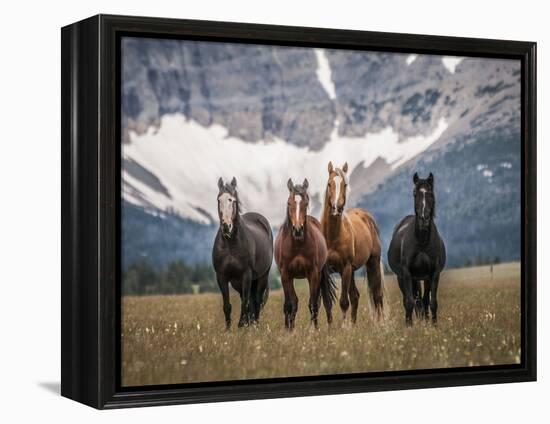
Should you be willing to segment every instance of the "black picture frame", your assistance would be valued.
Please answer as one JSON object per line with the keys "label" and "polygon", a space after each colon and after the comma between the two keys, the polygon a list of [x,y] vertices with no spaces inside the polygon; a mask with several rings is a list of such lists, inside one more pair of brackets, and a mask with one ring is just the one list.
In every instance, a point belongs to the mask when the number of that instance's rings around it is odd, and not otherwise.
{"label": "black picture frame", "polygon": [[[61,395],[99,409],[142,406],[315,395],[403,389],[532,381],[536,378],[536,42],[525,42],[265,25],[104,15],[98,15],[65,27],[61,31],[62,57],[61,67],[62,223],[62,356]],[[523,333],[520,365],[443,369],[403,372],[387,372],[317,377],[161,386],[124,389],[120,386],[120,262],[120,37],[126,35],[187,39],[414,53],[458,55],[521,60],[522,217],[521,329]]]}

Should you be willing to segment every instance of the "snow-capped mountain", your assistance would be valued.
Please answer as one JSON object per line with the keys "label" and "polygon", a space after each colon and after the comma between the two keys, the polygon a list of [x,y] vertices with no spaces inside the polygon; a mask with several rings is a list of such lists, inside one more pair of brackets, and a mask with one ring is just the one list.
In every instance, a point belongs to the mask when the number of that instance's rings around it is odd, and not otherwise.
{"label": "snow-capped mountain", "polygon": [[[512,220],[519,207],[514,202],[519,190],[520,67],[516,61],[248,45],[130,38],[123,40],[123,89],[122,96],[123,158],[123,225],[125,229],[125,263],[144,255],[159,263],[193,249],[197,261],[208,260],[208,243],[204,243],[204,252],[197,252],[197,240],[211,237],[216,224],[217,178],[237,177],[243,208],[262,212],[276,228],[284,219],[288,177],[301,182],[306,176],[310,182],[313,214],[318,216],[327,176],[326,169],[329,159],[339,166],[347,161],[350,168],[350,204],[373,209],[385,235],[391,230],[395,214],[410,213],[408,175],[414,169],[437,171],[436,179],[448,182],[437,186],[452,205],[468,197],[466,181],[474,182],[477,198],[505,209]],[[466,149],[482,157],[464,157],[461,163],[456,162]],[[514,256],[516,239],[512,239],[506,257]],[[466,209],[459,215],[448,213],[459,220],[470,213]],[[511,195],[499,199],[494,188]],[[135,225],[146,226],[148,230],[137,232]],[[172,247],[163,252],[161,240]],[[390,212],[383,206],[395,204]],[[455,171],[460,168],[462,178]]]}
{"label": "snow-capped mountain", "polygon": [[[274,227],[283,223],[288,194],[286,183],[289,177],[299,182],[308,177],[310,185],[310,194],[314,201],[313,209],[318,207],[326,186],[328,161],[332,161],[340,167],[346,160],[352,172],[359,167],[368,167],[379,157],[394,169],[416,156],[438,140],[447,127],[443,118],[435,130],[427,137],[418,136],[399,142],[399,136],[390,127],[376,134],[368,134],[363,137],[346,137],[338,136],[336,127],[327,143],[319,150],[298,146],[279,139],[249,143],[228,135],[226,129],[216,124],[206,128],[180,114],[166,115],[162,118],[158,129],[152,129],[141,135],[131,133],[131,142],[123,147],[124,162],[135,165],[123,168],[123,189],[124,199],[136,205],[161,211],[172,210],[184,217],[206,224],[217,222],[217,180],[220,176],[227,180],[235,176],[238,182],[239,194],[245,209],[257,211],[266,216]],[[145,173],[157,178],[147,180],[134,170],[139,168]]]}

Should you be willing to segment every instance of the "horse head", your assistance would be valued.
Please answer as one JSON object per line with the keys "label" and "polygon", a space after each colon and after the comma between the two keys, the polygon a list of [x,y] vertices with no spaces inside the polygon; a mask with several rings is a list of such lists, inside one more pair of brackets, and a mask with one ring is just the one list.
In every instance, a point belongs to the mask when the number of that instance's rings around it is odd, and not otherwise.
{"label": "horse head", "polygon": [[328,163],[328,173],[329,175],[326,192],[326,201],[331,210],[331,214],[334,216],[342,215],[347,197],[348,183],[347,177],[348,167],[347,161],[342,168],[335,168],[331,162]]}
{"label": "horse head", "polygon": [[424,179],[419,178],[418,174],[416,172],[413,177],[414,188],[413,192],[415,213],[416,217],[421,229],[428,228],[432,220],[435,216],[435,206],[434,183],[434,177],[432,173],[429,174],[428,178]]}
{"label": "horse head", "polygon": [[292,227],[292,235],[294,239],[303,240],[305,234],[305,230],[309,200],[309,196],[307,192],[309,185],[308,180],[304,179],[302,185],[294,185],[291,179],[289,179],[287,185],[289,193],[287,208],[287,215]]}
{"label": "horse head", "polygon": [[218,212],[220,223],[220,227],[222,235],[225,239],[230,239],[233,235],[235,228],[235,222],[239,212],[239,203],[237,189],[236,191],[237,183],[236,178],[233,176],[232,182],[224,184],[223,179],[219,177],[218,184],[219,192],[217,197],[218,203]]}

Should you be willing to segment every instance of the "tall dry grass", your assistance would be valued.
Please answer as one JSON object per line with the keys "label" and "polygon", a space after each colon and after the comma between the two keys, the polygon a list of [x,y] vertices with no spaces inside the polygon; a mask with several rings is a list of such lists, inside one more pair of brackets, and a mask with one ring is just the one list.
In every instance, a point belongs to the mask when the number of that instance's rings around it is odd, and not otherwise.
{"label": "tall dry grass", "polygon": [[[369,311],[365,283],[360,284],[361,297],[357,324],[342,326],[339,306],[334,306],[335,321],[329,329],[322,309],[319,331],[314,330],[309,323],[307,289],[303,281],[298,284],[299,307],[296,329],[290,333],[284,328],[282,291],[272,292],[258,326],[240,329],[235,324],[229,332],[225,331],[221,295],[215,294],[168,296],[124,297],[122,307],[122,384],[128,386],[332,374],[518,363],[520,359],[520,293],[519,264],[496,265],[491,274],[489,266],[446,271],[441,278],[439,294],[439,323],[437,327],[416,318],[412,329],[405,327],[401,296],[394,277],[386,276],[386,301],[389,311],[386,321],[379,323],[374,321]],[[238,321],[240,301],[234,292],[232,296],[234,324]]]}

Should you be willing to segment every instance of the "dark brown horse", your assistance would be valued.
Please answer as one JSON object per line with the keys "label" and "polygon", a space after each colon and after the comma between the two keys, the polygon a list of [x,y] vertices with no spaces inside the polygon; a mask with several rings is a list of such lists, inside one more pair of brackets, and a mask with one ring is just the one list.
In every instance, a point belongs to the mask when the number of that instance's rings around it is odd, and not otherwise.
{"label": "dark brown horse", "polygon": [[321,296],[326,311],[328,324],[332,323],[332,304],[335,299],[335,285],[326,264],[327,254],[327,246],[321,230],[319,221],[307,213],[309,198],[307,191],[309,185],[306,178],[302,185],[294,185],[290,178],[287,184],[289,191],[286,219],[279,231],[275,243],[275,260],[280,272],[285,299],[284,304],[285,327],[289,329],[294,328],[296,315],[298,307],[298,298],[295,291],[294,284],[294,278],[307,278],[309,285],[309,308],[313,325],[318,329],[318,316],[319,304]]}
{"label": "dark brown horse", "polygon": [[346,201],[348,188],[347,175],[348,168],[347,163],[341,168],[334,168],[331,161],[328,166],[328,180],[323,211],[321,219],[322,231],[326,240],[328,249],[328,262],[331,268],[342,276],[342,288],[340,298],[340,306],[345,317],[351,301],[351,317],[352,323],[356,322],[359,299],[359,293],[354,278],[354,271],[366,265],[369,292],[379,319],[383,314],[383,270],[381,260],[381,243],[377,227],[372,215],[365,210],[357,208],[344,209]]}

